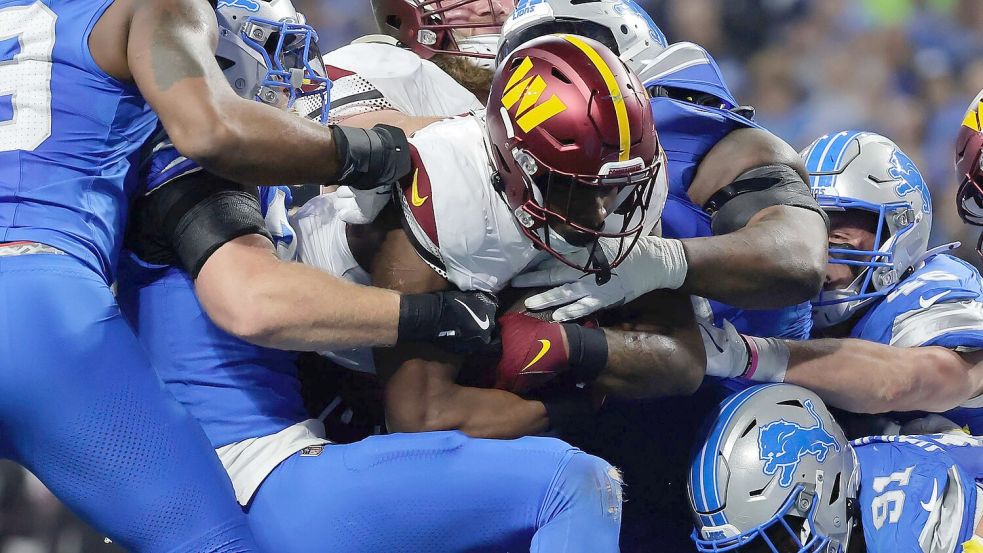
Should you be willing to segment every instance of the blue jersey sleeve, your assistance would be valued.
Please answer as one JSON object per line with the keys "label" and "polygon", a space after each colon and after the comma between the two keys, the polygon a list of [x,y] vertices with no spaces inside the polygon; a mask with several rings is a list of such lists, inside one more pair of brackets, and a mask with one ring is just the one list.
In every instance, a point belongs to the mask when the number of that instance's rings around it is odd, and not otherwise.
{"label": "blue jersey sleeve", "polygon": [[948,255],[938,255],[927,260],[923,266],[902,282],[864,316],[851,332],[851,337],[902,347],[939,346],[955,349],[974,349],[983,348],[983,286],[977,270],[963,261]]}

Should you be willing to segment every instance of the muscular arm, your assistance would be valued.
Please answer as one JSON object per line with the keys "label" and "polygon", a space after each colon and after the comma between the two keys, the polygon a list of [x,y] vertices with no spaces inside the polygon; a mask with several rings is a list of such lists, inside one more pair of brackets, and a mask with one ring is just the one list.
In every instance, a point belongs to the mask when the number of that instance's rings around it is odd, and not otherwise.
{"label": "muscular arm", "polygon": [[649,398],[693,394],[702,381],[706,364],[702,339],[696,326],[689,298],[683,294],[664,290],[650,293],[636,300],[627,309],[640,311],[643,322],[632,325],[631,329],[605,328],[609,353],[608,365],[595,382],[603,392],[627,398]]}
{"label": "muscular arm", "polygon": [[334,140],[328,128],[267,105],[240,98],[231,88],[214,58],[217,35],[217,25],[213,8],[200,0],[132,0],[126,51],[126,67],[145,98],[156,112],[178,150],[210,171],[237,182],[256,184],[298,184],[331,182],[339,172]]}
{"label": "muscular arm", "polygon": [[784,381],[811,389],[832,406],[858,413],[876,413],[919,410],[933,412],[946,411],[983,392],[983,358],[977,354],[964,355],[945,348],[937,347],[900,348],[857,339],[824,339],[805,341],[786,341],[791,355]]}
{"label": "muscular arm", "polygon": [[[688,272],[681,290],[744,308],[773,308],[794,304],[811,298],[817,293],[822,282],[826,260],[826,227],[820,215],[800,207],[772,206],[759,211],[743,229],[723,235],[682,240],[688,264]],[[716,192],[750,169],[772,164],[786,164],[796,169],[807,183],[807,176],[798,155],[784,142],[766,131],[758,129],[741,129],[732,132],[711,149],[700,165],[689,192],[692,200],[701,206]]]}
{"label": "muscular arm", "polygon": [[[541,402],[526,400],[514,394],[500,390],[466,387],[455,383],[463,360],[458,356],[450,355],[423,344],[407,344],[376,352],[376,360],[381,376],[386,380],[386,399],[387,425],[392,432],[428,431],[457,429],[476,437],[499,438],[512,438],[544,431],[548,425],[545,407]],[[403,231],[398,229],[389,232],[373,264],[373,284],[405,293],[420,293],[445,289],[449,284],[421,260]]]}
{"label": "muscular arm", "polygon": [[252,343],[272,348],[299,351],[313,351],[371,345],[388,346],[396,342],[399,313],[399,295],[390,291],[357,285],[302,264],[279,261],[267,237],[254,234],[239,237],[222,245],[205,262],[195,282],[196,292],[209,317],[221,328]]}

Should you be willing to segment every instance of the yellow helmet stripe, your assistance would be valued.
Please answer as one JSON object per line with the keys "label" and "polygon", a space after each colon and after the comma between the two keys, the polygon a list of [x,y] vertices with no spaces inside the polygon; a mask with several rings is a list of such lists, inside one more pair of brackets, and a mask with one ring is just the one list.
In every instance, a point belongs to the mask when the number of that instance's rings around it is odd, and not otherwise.
{"label": "yellow helmet stripe", "polygon": [[981,131],[979,116],[979,110],[983,110],[983,101],[974,109],[972,109],[967,112],[962,124],[963,125],[977,132]]}
{"label": "yellow helmet stripe", "polygon": [[627,110],[623,96],[619,89],[617,81],[611,69],[596,50],[579,38],[573,35],[560,35],[565,39],[579,48],[585,54],[598,70],[607,87],[613,101],[619,133],[619,161],[625,161],[629,160],[630,140],[630,131]]}

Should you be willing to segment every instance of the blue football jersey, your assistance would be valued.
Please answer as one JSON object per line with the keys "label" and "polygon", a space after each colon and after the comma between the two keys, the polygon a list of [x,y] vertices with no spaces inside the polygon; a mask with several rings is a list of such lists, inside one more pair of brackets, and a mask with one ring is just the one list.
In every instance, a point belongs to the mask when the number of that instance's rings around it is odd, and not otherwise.
{"label": "blue football jersey", "polygon": [[[702,106],[685,100],[656,95],[650,101],[661,144],[666,153],[669,184],[669,192],[661,220],[663,235],[670,238],[687,238],[711,236],[710,216],[690,199],[688,192],[699,165],[711,148],[731,132],[743,128],[761,128],[755,122],[737,112],[738,103],[729,90],[715,61],[703,48],[691,43],[678,43],[661,54],[654,70],[660,74],[645,83],[646,88],[661,87],[677,90],[685,90],[712,95],[721,101],[722,107]],[[726,318],[742,333],[759,336],[807,339],[812,328],[811,309],[808,301],[788,308],[765,310],[750,310],[710,301],[716,325]]]}
{"label": "blue football jersey", "polygon": [[853,442],[860,473],[858,501],[867,548],[871,552],[890,551],[894,553],[954,553],[962,551],[961,544],[972,537],[978,520],[979,481],[983,478],[983,442],[978,438],[962,435],[937,434],[921,436],[888,436],[864,438]]}
{"label": "blue football jersey", "polygon": [[107,280],[112,281],[126,219],[128,201],[137,184],[135,164],[139,149],[157,125],[157,118],[134,85],[112,79],[93,60],[87,42],[94,24],[113,0],[0,0],[0,241],[35,241],[52,245],[83,261]]}
{"label": "blue football jersey", "polygon": [[[125,249],[119,267],[118,300],[122,311],[129,319],[167,388],[200,423],[214,446],[218,447],[250,438],[272,434],[307,418],[300,392],[295,353],[255,346],[231,335],[217,327],[203,310],[194,291],[194,283],[184,270],[175,265],[152,263]],[[145,148],[140,173],[144,197],[137,202],[152,201],[153,194],[183,177],[201,171],[200,167],[177,152],[163,132],[154,135]],[[285,187],[260,187],[262,213],[281,234],[273,237],[279,251],[293,242],[289,224],[284,228],[290,190]]]}
{"label": "blue football jersey", "polygon": [[[972,350],[983,348],[983,282],[978,271],[966,262],[950,255],[940,254],[932,257],[869,310],[852,329],[849,337],[862,339],[900,347],[939,346],[957,350]],[[943,415],[966,428],[974,435],[983,435],[983,400],[977,398]]]}

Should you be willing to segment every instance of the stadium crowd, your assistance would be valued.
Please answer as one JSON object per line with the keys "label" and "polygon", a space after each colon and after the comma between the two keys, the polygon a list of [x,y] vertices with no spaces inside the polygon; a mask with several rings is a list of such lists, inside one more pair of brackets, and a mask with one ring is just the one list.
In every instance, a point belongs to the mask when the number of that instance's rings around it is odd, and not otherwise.
{"label": "stadium crowd", "polygon": [[[651,16],[668,38],[668,42],[690,41],[705,47],[719,65],[726,80],[739,103],[754,107],[754,121],[787,142],[797,151],[805,150],[806,166],[810,157],[810,151],[820,151],[834,147],[835,135],[831,138],[823,135],[849,129],[868,131],[886,136],[895,144],[890,146],[903,157],[905,153],[912,159],[900,161],[899,166],[906,168],[912,162],[917,169],[912,168],[916,173],[920,170],[931,196],[931,202],[934,206],[934,220],[931,237],[926,246],[930,248],[957,240],[962,242],[962,246],[950,252],[978,268],[983,266],[980,255],[975,252],[979,230],[966,225],[957,213],[955,200],[959,183],[954,176],[953,161],[955,150],[955,132],[965,119],[967,103],[978,94],[983,83],[983,4],[976,0],[775,0],[646,0],[638,2]],[[937,440],[910,444],[900,443],[887,439],[882,443],[875,440],[859,441],[847,446],[846,435],[857,436],[856,430],[841,431],[837,421],[848,421],[849,417],[840,418],[840,409],[857,412],[865,412],[866,406],[856,409],[850,407],[863,402],[848,391],[836,388],[837,384],[831,380],[830,385],[819,384],[813,385],[809,371],[815,368],[811,363],[817,361],[818,357],[813,357],[819,350],[824,355],[830,352],[823,344],[817,345],[815,351],[806,346],[798,350],[795,345],[780,345],[788,341],[777,338],[807,338],[808,330],[801,336],[778,332],[760,338],[742,335],[751,333],[740,327],[742,334],[738,334],[726,319],[717,321],[718,329],[713,327],[713,315],[716,311],[709,311],[709,323],[705,312],[701,320],[701,306],[696,304],[697,319],[703,330],[702,337],[709,356],[707,375],[724,378],[738,377],[759,382],[785,382],[801,385],[817,393],[788,391],[788,387],[780,384],[772,386],[768,385],[746,389],[739,387],[733,388],[739,392],[720,409],[728,415],[710,427],[699,432],[709,432],[710,436],[696,456],[715,458],[718,454],[714,439],[723,436],[734,436],[735,444],[746,435],[751,427],[760,422],[762,426],[761,435],[765,435],[771,425],[764,426],[764,420],[759,421],[754,417],[759,413],[773,413],[776,429],[781,430],[781,422],[793,421],[796,428],[810,432],[811,443],[822,445],[822,451],[813,451],[817,464],[822,464],[827,457],[833,462],[852,467],[854,463],[874,465],[871,452],[878,447],[895,447],[901,452],[897,455],[908,455],[912,459],[926,451],[935,451],[966,445],[983,446],[974,442],[959,442],[965,438],[942,437]],[[103,534],[86,525],[60,504],[38,479],[21,467],[11,462],[0,460],[0,553],[106,553],[122,549],[103,538]],[[347,44],[354,39],[378,31],[369,0],[294,0],[297,11],[305,13],[308,23],[318,31],[321,52],[330,52]],[[715,551],[714,540],[719,540],[722,526],[716,526],[716,517],[734,508],[732,504],[715,511],[709,497],[698,499],[690,487],[689,505],[695,512],[700,525],[694,533],[694,538],[702,551]],[[175,151],[162,162],[154,160],[158,167],[167,166],[159,171],[163,175],[177,167],[184,171],[179,177],[160,178],[160,187],[166,186],[174,179],[187,178],[199,170],[197,166],[182,166],[190,161],[177,152],[175,147],[165,135],[154,150]],[[581,436],[574,432],[568,435],[560,433],[562,437],[574,440],[574,435],[585,443],[597,445],[598,450],[593,450],[583,447],[590,453],[596,453],[619,468],[625,465],[629,479],[627,491],[630,500],[636,500],[631,495],[632,459],[625,461],[619,458],[617,453],[609,453],[609,449],[619,445],[607,443],[602,439],[594,441],[595,436]],[[409,204],[418,207],[422,206],[430,196],[439,190],[436,178],[432,184],[428,178],[422,193],[418,191],[417,184],[418,173],[413,173],[412,186],[406,185],[398,197],[403,199],[403,205],[409,210]],[[514,380],[503,384],[501,374],[495,386],[523,394],[540,385],[522,380],[528,377],[522,373],[546,355],[549,348],[548,342],[542,351],[527,365],[520,370],[513,371]],[[792,481],[792,473],[803,459],[809,457],[809,452],[801,453],[789,469],[780,465],[772,465],[771,460],[765,464],[764,473],[772,475],[781,470],[782,487],[786,487],[786,477],[792,484],[794,489],[805,488],[807,493],[816,493],[815,489],[809,488],[810,482]],[[788,540],[789,536],[778,536],[780,524],[773,524],[768,529],[763,526],[739,538],[726,534],[727,539],[747,539],[759,546],[765,542],[769,544]],[[929,409],[924,405],[932,405],[930,398],[919,404],[915,398],[910,404],[900,401],[891,403],[898,398],[884,398],[886,409],[878,409],[872,406],[870,412],[895,411],[947,411],[948,409]],[[835,256],[846,250],[864,250],[862,240],[856,243],[850,242],[855,236],[840,235],[834,245],[833,235],[830,235],[830,255]],[[701,467],[694,461],[693,473],[689,477],[690,486],[709,482],[707,486],[712,487],[717,484],[715,477],[717,468],[702,468],[703,474],[699,474]],[[335,91],[350,94],[353,98],[361,93],[360,83],[352,85],[343,79],[352,78],[352,73],[343,71],[332,76],[335,81]],[[510,430],[498,432],[486,431],[480,427],[475,431],[465,430],[467,434],[494,437],[509,437],[540,433],[528,430],[536,426],[517,426],[522,430]],[[634,397],[637,381],[611,384],[612,394],[622,392],[624,396],[632,400],[644,397],[641,393]],[[433,261],[424,257],[425,262],[447,279],[441,283],[460,284],[455,278],[454,269],[449,262],[447,267],[437,267]],[[819,520],[812,522],[829,535],[819,538],[843,540],[842,529],[832,531],[833,522]],[[592,258],[585,262],[574,262],[572,266],[598,274],[598,284],[606,273]],[[125,288],[121,293],[121,303],[134,302],[142,309],[149,304],[140,291],[132,292],[129,296]],[[983,340],[978,344],[968,337],[966,343],[931,343],[953,349],[959,347],[961,353],[983,347]],[[410,430],[430,429],[423,423],[418,423],[412,416],[405,419],[391,418],[386,422],[403,425]],[[276,222],[276,189],[271,189],[274,196],[273,204],[263,200],[263,215],[268,225],[271,220]],[[849,484],[845,480],[842,484],[838,473],[832,486],[835,490],[828,504],[832,505],[839,499],[846,504],[847,498],[839,498],[839,489],[846,490]],[[492,84],[492,97],[501,98],[502,105],[511,106],[506,98],[514,84],[511,80],[503,89],[501,85],[497,91]],[[284,257],[281,245],[290,243],[295,237],[292,228],[286,239],[274,232],[272,238],[279,254]],[[665,416],[665,411],[655,411],[655,415],[635,411],[636,403],[626,403],[626,417],[648,416]],[[651,538],[645,530],[628,536],[629,542],[635,543],[638,551],[649,550],[637,545]],[[870,349],[858,349],[854,355],[885,359],[886,350]],[[244,490],[237,480],[235,491],[237,497],[244,506],[248,503],[248,498],[244,503],[242,496],[252,497],[258,486]],[[838,335],[831,330],[825,337],[836,338],[849,336],[860,337],[876,342],[876,339],[864,334],[858,325],[853,334]],[[308,411],[327,413],[336,407],[336,403],[307,405]],[[311,437],[303,455],[320,455],[318,442]],[[694,518],[690,511],[680,512],[680,518],[676,521],[668,520],[666,524],[687,524]],[[630,303],[635,296],[604,299],[604,306],[619,305],[623,302]],[[883,146],[885,142],[878,142],[878,136],[866,143],[864,136],[856,137],[861,149],[870,144],[875,148]],[[877,518],[875,507],[874,522],[864,521],[864,530],[854,530],[862,534],[875,524],[879,531],[884,521]],[[471,308],[475,305],[462,302],[463,296],[448,296],[465,306],[472,318],[480,323],[479,318]],[[966,398],[953,399],[946,395],[945,401],[938,400],[948,406],[966,406],[963,402]],[[680,377],[680,383],[674,383],[674,390],[692,390],[695,386],[690,386]],[[585,344],[596,343],[596,335],[585,333],[581,339]],[[146,267],[124,264],[124,271],[132,271],[136,274]],[[208,437],[222,454],[222,446],[231,441],[219,442],[209,433]],[[154,225],[141,219],[141,231],[152,232]],[[185,405],[193,404],[198,398],[191,395],[179,398]],[[340,414],[340,419],[346,424],[351,422],[352,412],[348,411]],[[652,395],[670,395],[674,392],[668,392],[653,385]],[[709,345],[711,340],[723,356],[715,359]],[[608,348],[612,347],[612,360],[624,352],[614,350],[612,346],[604,345],[604,353],[608,356]],[[787,513],[795,507],[783,503],[784,498],[775,506],[785,509],[782,513]],[[617,426],[627,423],[616,417],[603,423]],[[861,491],[878,486],[877,482],[871,485],[864,481],[859,484]],[[837,224],[849,226],[849,222],[833,216],[834,230]],[[453,254],[449,246],[445,246],[445,251],[441,252],[445,259],[450,259]],[[819,493],[822,494],[822,469],[829,464],[819,467]],[[315,265],[314,261],[303,259],[304,251],[296,252],[296,258]],[[371,463],[352,454],[353,463]],[[642,482],[637,490],[649,490],[650,482]],[[640,516],[637,512],[633,515],[626,515],[626,522],[631,521],[638,525],[638,520],[632,520],[631,516]],[[681,276],[679,282],[671,286],[666,285],[661,288],[680,288],[682,281]],[[479,291],[500,292],[492,284],[487,291],[478,286]],[[840,319],[828,326],[833,329],[842,330],[836,325],[844,321]],[[524,322],[527,326],[519,328],[539,329],[534,323]],[[808,215],[818,222],[818,208]],[[687,423],[682,422],[678,431],[686,433]],[[550,286],[561,282],[545,281],[537,284]],[[353,244],[351,256],[356,258],[360,255]],[[922,260],[917,259],[911,263],[912,272]],[[807,540],[810,531],[805,531],[805,538],[792,536],[792,539]],[[784,206],[794,206],[801,211],[803,204],[791,203]],[[417,290],[413,288],[402,292],[429,292],[432,290]],[[931,390],[932,383],[926,381],[919,384]],[[908,346],[929,345],[928,342],[904,344]],[[679,546],[678,542],[669,541],[675,544],[670,548],[674,553]],[[551,275],[565,269],[558,264]],[[681,346],[676,351],[685,356],[685,347]],[[862,551],[855,544],[849,553]],[[844,509],[852,509],[853,496]],[[808,512],[810,506],[806,504],[799,514]],[[696,273],[696,264],[692,261],[690,271]],[[301,226],[291,218],[290,222],[302,231]],[[149,325],[145,331],[149,333],[154,331],[153,325]],[[882,539],[871,533],[866,539]],[[921,449],[909,451],[903,449],[909,446]],[[673,485],[678,485],[679,481],[666,478]],[[438,205],[435,200],[430,201],[435,211]],[[455,427],[466,429],[466,421]],[[619,516],[621,495],[617,493]],[[676,406],[681,404],[670,401],[665,405]],[[262,502],[258,501],[257,512],[261,512]],[[664,551],[658,546],[653,546],[652,551]],[[551,246],[548,236],[545,240],[547,249]],[[833,409],[827,410],[822,401],[829,404]],[[634,366],[626,362],[624,371]],[[590,378],[603,378],[594,372]],[[804,464],[812,468],[811,461],[807,459]],[[883,344],[898,345],[892,342],[882,340]],[[971,271],[968,267],[952,271]],[[420,153],[414,147],[413,154],[419,157]],[[655,124],[658,129],[659,119],[656,113]],[[162,373],[163,380],[168,381],[167,373]],[[625,216],[626,223],[631,218],[631,213]],[[861,495],[858,501],[867,500],[866,496]],[[580,446],[582,442],[573,440],[574,445]],[[915,203],[914,211],[919,211],[919,204]],[[684,291],[690,292],[693,288],[683,287]],[[404,332],[401,319],[399,332]],[[967,423],[967,431],[972,428],[972,423]],[[568,342],[572,340],[571,335],[565,335]],[[856,455],[846,453],[854,450],[858,451]],[[638,503],[645,504],[646,499],[639,499]],[[554,432],[561,432],[555,427],[550,427]],[[606,278],[612,277],[608,268]],[[580,369],[573,368],[570,373],[575,373]],[[671,433],[660,437],[666,440]],[[564,325],[572,333],[571,325]],[[898,406],[912,406],[904,410]],[[931,502],[937,494],[933,490]],[[687,281],[687,286],[698,286]],[[887,317],[882,312],[876,312],[880,316]],[[966,547],[965,552],[976,551]],[[798,410],[791,408],[792,403],[796,405]],[[430,337],[417,338],[430,341]],[[604,286],[594,287],[595,292]],[[433,342],[442,344],[436,337]],[[718,401],[719,397],[714,396],[712,401]],[[694,435],[697,431],[695,427],[691,429]],[[897,162],[897,157],[891,157],[892,161]],[[926,206],[926,213],[933,209]],[[923,308],[931,307],[931,301],[927,307],[922,303]],[[427,154],[421,145],[419,150]],[[710,304],[706,304],[706,310],[710,310]],[[664,504],[653,508],[665,508]],[[774,359],[782,358],[781,364]],[[314,359],[313,354],[305,359]],[[368,425],[378,422],[373,419]],[[928,206],[929,202],[925,201],[922,205]],[[902,279],[910,275],[909,270]],[[419,180],[423,187],[424,178]],[[823,214],[828,223],[830,218]],[[705,398],[697,401],[711,401]],[[961,419],[957,426],[963,426]],[[757,494],[766,488],[756,490]],[[670,251],[664,256],[671,257]],[[459,132],[453,128],[449,132]],[[682,276],[686,276],[684,266]],[[345,361],[337,361],[345,366]],[[757,369],[757,377],[752,379]],[[787,178],[780,175],[774,178]],[[284,222],[287,213],[284,209]],[[880,236],[879,226],[876,234]],[[790,322],[787,327],[794,328]],[[355,418],[361,414],[356,411]],[[873,504],[878,505],[876,497]],[[599,306],[593,306],[591,312]],[[849,539],[849,530],[845,534]],[[718,309],[715,302],[713,309]],[[646,446],[639,446],[643,451]],[[976,539],[983,544],[983,539]],[[773,544],[772,551],[777,551]],[[509,346],[505,344],[506,353]],[[584,357],[591,356],[585,352]],[[747,346],[747,354],[743,353]],[[946,427],[946,431],[954,429]],[[895,478],[896,472],[890,476]],[[790,536],[794,533],[789,529]],[[834,251],[839,246],[841,250]],[[569,265],[569,260],[563,260]],[[709,325],[709,331],[704,324]],[[735,340],[738,346],[733,346]],[[945,525],[936,521],[938,525]]]}

